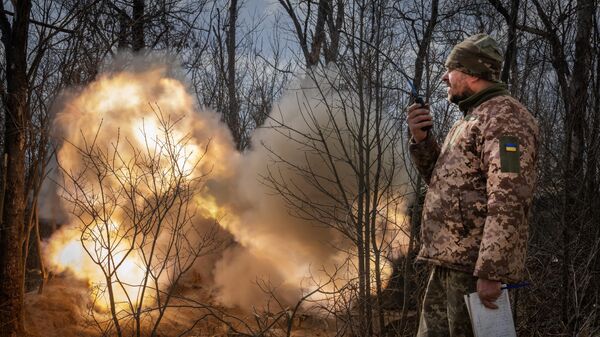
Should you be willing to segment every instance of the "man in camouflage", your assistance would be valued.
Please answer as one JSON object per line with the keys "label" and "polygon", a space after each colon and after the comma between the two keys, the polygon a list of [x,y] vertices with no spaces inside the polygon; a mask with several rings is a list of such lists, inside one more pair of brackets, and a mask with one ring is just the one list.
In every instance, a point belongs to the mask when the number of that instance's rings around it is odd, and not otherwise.
{"label": "man in camouflage", "polygon": [[476,291],[485,307],[496,308],[494,302],[501,294],[501,282],[509,283],[520,281],[523,272],[528,232],[528,217],[534,188],[536,155],[539,131],[535,118],[506,90],[506,86],[498,80],[502,62],[502,53],[496,42],[486,34],[477,34],[456,45],[445,63],[447,70],[442,79],[446,83],[449,101],[458,105],[464,116],[451,128],[441,149],[426,127],[433,124],[428,105],[413,104],[408,110],[408,122],[412,137],[409,149],[416,168],[428,184],[428,191],[425,199],[421,229],[421,248],[418,258],[433,265],[423,303],[418,336],[472,336],[473,334],[463,295]]}

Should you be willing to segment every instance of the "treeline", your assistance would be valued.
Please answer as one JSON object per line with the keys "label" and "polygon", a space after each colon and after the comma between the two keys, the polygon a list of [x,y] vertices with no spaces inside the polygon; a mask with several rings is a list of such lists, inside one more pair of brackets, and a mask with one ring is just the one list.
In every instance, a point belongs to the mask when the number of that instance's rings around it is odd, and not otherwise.
{"label": "treeline", "polygon": [[[426,187],[411,169],[410,189],[415,195],[398,195],[397,176],[411,166],[402,155],[407,136],[404,110],[409,102],[407,76],[433,107],[436,137],[442,138],[460,114],[445,101],[445,87],[440,83],[445,58],[453,45],[473,33],[484,32],[494,36],[506,48],[502,77],[513,95],[523,102],[539,121],[541,132],[537,187],[530,231],[527,277],[532,285],[514,293],[514,308],[519,336],[592,336],[600,333],[600,72],[600,15],[597,0],[394,1],[390,0],[241,1],[101,0],[33,1],[0,2],[2,123],[0,267],[0,336],[24,336],[23,303],[25,275],[32,246],[39,245],[38,197],[54,150],[49,135],[53,100],[66,88],[81,87],[93,80],[106,65],[117,59],[126,68],[128,56],[121,56],[124,50],[177,61],[201,105],[216,110],[229,128],[239,152],[262,144],[251,144],[252,131],[264,125],[284,90],[297,77],[328,78],[329,70],[335,69],[335,79],[326,81],[332,92],[321,92],[323,100],[334,97],[348,103],[340,110],[345,119],[332,112],[329,127],[316,134],[337,133],[336,151],[329,150],[330,140],[306,134],[298,139],[332,166],[328,177],[317,176],[305,167],[295,166],[312,189],[330,198],[326,204],[311,204],[311,198],[271,176],[267,181],[290,201],[298,216],[326,222],[352,242],[357,274],[354,302],[343,315],[359,318],[337,335],[368,336],[382,334],[385,326],[390,335],[413,335],[416,328],[415,314],[422,296],[424,267],[413,262],[419,246],[419,204]],[[392,241],[380,240],[390,229],[380,224],[389,223],[405,234],[400,256],[387,254]],[[390,214],[390,209],[411,198],[411,223]],[[392,259],[395,276],[388,282],[380,269]],[[351,188],[335,179],[348,173],[353,181]],[[390,312],[401,313],[391,320]],[[44,266],[38,267],[45,278]]]}

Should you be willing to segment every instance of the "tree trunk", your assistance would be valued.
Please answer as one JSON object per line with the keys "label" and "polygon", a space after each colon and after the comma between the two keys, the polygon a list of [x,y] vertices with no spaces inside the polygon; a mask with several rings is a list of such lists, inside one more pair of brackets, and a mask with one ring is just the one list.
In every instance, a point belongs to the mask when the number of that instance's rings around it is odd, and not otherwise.
{"label": "tree trunk", "polygon": [[319,62],[319,58],[322,47],[325,41],[325,26],[326,18],[331,15],[331,7],[330,0],[319,0],[317,19],[310,51],[308,55],[307,62],[307,67],[312,67],[316,66]]}
{"label": "tree trunk", "polygon": [[[411,217],[409,235],[409,245],[403,263],[403,273],[401,277],[403,278],[402,305],[402,314],[401,318],[402,326],[400,331],[404,333],[407,323],[407,315],[410,301],[409,293],[410,280],[415,276],[415,272],[412,267],[415,258],[416,258],[419,247],[415,247],[415,244],[418,240],[421,217],[423,197],[422,178],[418,175],[415,188],[416,194]],[[418,44],[417,56],[415,60],[415,67],[414,84],[416,89],[420,90],[425,68],[425,63],[438,19],[439,0],[433,0],[431,4],[431,14],[429,19],[422,39]]]}
{"label": "tree trunk", "polygon": [[414,276],[412,265],[417,252],[413,252],[418,233],[418,229],[420,228],[422,205],[421,201],[423,200],[421,196],[422,180],[421,175],[417,176],[416,189],[416,197],[412,209],[410,221],[409,241],[407,251],[403,263],[403,272],[402,276],[403,280],[401,317],[401,324],[400,333],[403,334],[407,326],[407,318],[409,307],[409,291],[410,278]]}
{"label": "tree trunk", "polygon": [[138,52],[144,49],[145,45],[144,26],[145,17],[144,19],[145,4],[145,0],[133,0],[132,25],[132,49],[134,52]]}
{"label": "tree trunk", "polygon": [[2,234],[0,240],[0,337],[14,337],[24,335],[23,307],[23,282],[24,278],[22,262],[23,253],[22,246],[24,231],[25,199],[25,167],[26,133],[29,118],[28,105],[28,93],[27,64],[26,59],[28,35],[28,23],[31,6],[31,1],[18,1],[15,6],[15,12],[12,28],[4,12],[4,4],[0,5],[2,11],[1,18],[2,40],[5,49],[6,65],[6,94],[3,98],[5,107],[5,121],[4,150],[7,157],[5,199],[2,216]]}
{"label": "tree trunk", "polygon": [[438,14],[439,0],[433,0],[431,4],[431,15],[428,21],[427,27],[422,39],[418,44],[418,49],[417,56],[415,60],[415,74],[413,83],[418,91],[420,89],[423,76],[423,72],[425,64],[425,60],[427,55],[434,31],[437,24]]}
{"label": "tree trunk", "polygon": [[[516,62],[517,38],[517,26],[520,0],[512,0],[511,3],[510,21],[507,22],[508,26],[508,41],[506,50],[505,55],[505,59],[501,75],[501,80],[506,83],[510,83],[510,73],[512,68],[513,70]],[[516,79],[513,77],[511,87],[512,93],[517,93],[514,83],[516,83]]]}
{"label": "tree trunk", "polygon": [[571,301],[571,268],[573,234],[577,233],[582,225],[582,214],[586,211],[581,198],[585,187],[584,166],[584,152],[585,146],[584,139],[585,127],[584,123],[588,104],[588,92],[587,87],[589,83],[591,62],[591,44],[590,40],[593,24],[594,0],[585,0],[577,2],[577,30],[575,44],[575,52],[573,70],[571,75],[564,49],[554,27],[553,23],[537,0],[533,2],[546,29],[544,36],[548,41],[552,50],[552,64],[555,70],[560,87],[566,112],[564,124],[565,138],[565,146],[563,156],[563,178],[565,183],[563,194],[562,243],[563,247],[561,299],[562,318],[563,324],[573,331],[577,328],[578,317],[571,319],[572,310]]}
{"label": "tree trunk", "polygon": [[237,0],[230,0],[228,27],[226,40],[227,56],[227,79],[228,105],[225,115],[226,122],[233,136],[237,149],[241,151],[244,147],[242,139],[242,130],[239,115],[239,108],[236,93],[236,69],[235,65],[236,51],[236,30],[238,10]]}
{"label": "tree trunk", "polygon": [[[325,63],[328,64],[333,62],[337,62],[339,52],[340,32],[341,31],[344,18],[344,4],[343,0],[337,0],[336,6],[337,10],[335,21],[333,17],[333,7],[330,7],[329,15],[328,16],[327,21],[329,29],[329,33],[330,41],[329,45],[324,48]],[[329,6],[334,6],[330,1]]]}
{"label": "tree trunk", "polygon": [[[584,226],[584,214],[588,211],[586,205],[581,203],[585,185],[584,168],[584,153],[585,145],[584,141],[586,112],[588,107],[588,88],[591,72],[591,40],[594,5],[594,0],[578,1],[577,20],[577,30],[575,42],[575,55],[572,76],[569,88],[569,101],[565,124],[567,137],[567,144],[571,146],[566,148],[565,161],[566,168],[565,172],[565,197],[566,203],[565,216],[569,223],[565,223],[565,244],[570,246],[572,237]],[[568,322],[569,332],[576,333],[579,329],[583,317],[579,317],[580,310],[575,310],[575,317],[569,318],[573,313],[570,309],[570,299],[566,299],[567,308],[563,308],[564,312],[564,323]],[[572,277],[567,277],[569,270],[565,268],[565,276],[563,287],[570,289],[569,282]],[[565,261],[569,266],[571,261]],[[574,292],[580,291],[575,287]],[[583,302],[587,301],[584,296]],[[579,302],[580,306],[585,304]]]}
{"label": "tree trunk", "polygon": [[48,279],[48,271],[46,270],[43,258],[42,247],[41,241],[42,241],[39,228],[39,213],[36,209],[35,227],[36,243],[38,258],[39,262],[40,272],[42,279],[40,285],[38,289],[38,294],[42,294]]}
{"label": "tree trunk", "polygon": [[356,224],[356,243],[358,263],[358,274],[359,288],[357,302],[358,300],[358,322],[353,322],[353,332],[356,327],[361,335],[365,325],[366,316],[365,318],[366,306],[366,302],[363,301],[366,296],[366,286],[364,276],[365,265],[364,263],[365,259],[364,254],[364,240],[363,227],[364,225],[360,213],[362,206],[359,200],[358,220]]}
{"label": "tree trunk", "polygon": [[[288,0],[278,0],[292,21],[297,37],[304,56],[306,67],[310,69],[319,63],[321,52],[323,49],[326,63],[336,61],[338,56],[339,46],[339,39],[344,17],[344,6],[343,1],[337,0],[337,14],[334,21],[333,14],[333,7],[332,0],[322,0],[318,1],[317,17],[313,28],[312,41],[309,49],[308,40],[308,28],[306,24],[311,17],[307,18],[305,24],[301,24],[301,20],[294,10],[292,3]],[[325,30],[326,24],[329,29],[330,44],[326,47],[326,35]],[[311,15],[311,7],[312,2],[308,2],[307,15]]]}
{"label": "tree trunk", "polygon": [[[596,60],[595,63],[595,78],[592,82],[592,89],[593,97],[591,98],[592,102],[592,107],[587,115],[592,119],[589,129],[590,134],[588,144],[588,152],[587,175],[586,179],[587,187],[586,193],[588,201],[592,203],[591,209],[597,212],[600,208],[592,206],[597,203],[598,175],[598,157],[600,154],[600,61]],[[599,52],[600,44],[600,31],[596,30],[594,36],[596,47],[595,47]]]}
{"label": "tree trunk", "polygon": [[128,32],[129,30],[129,25],[130,19],[127,14],[123,11],[119,9],[117,12],[118,22],[119,22],[117,46],[119,50],[125,49],[129,47],[129,39],[130,37]]}
{"label": "tree trunk", "polygon": [[[488,0],[492,5],[504,18],[508,27],[508,41],[505,53],[505,59],[500,78],[503,82],[508,83],[511,69],[513,69],[514,64],[516,61],[516,51],[517,37],[516,30],[517,32],[518,13],[520,2],[519,0],[511,0],[510,12],[505,8],[500,0]],[[516,89],[512,87],[512,92],[515,93]]]}

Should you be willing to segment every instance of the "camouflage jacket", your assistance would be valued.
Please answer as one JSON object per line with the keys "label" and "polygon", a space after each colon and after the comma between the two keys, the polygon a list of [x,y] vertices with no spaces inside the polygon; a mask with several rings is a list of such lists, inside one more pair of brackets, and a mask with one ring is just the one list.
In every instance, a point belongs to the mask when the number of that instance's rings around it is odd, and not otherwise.
{"label": "camouflage jacket", "polygon": [[524,266],[528,234],[528,220],[535,180],[535,167],[539,130],[535,118],[515,99],[507,95],[500,95],[489,99],[467,111],[466,115],[451,128],[441,149],[431,136],[419,143],[410,144],[409,149],[415,165],[428,184],[428,191],[425,199],[421,229],[421,248],[418,258],[439,265],[472,273],[478,277],[512,283],[520,279]]}

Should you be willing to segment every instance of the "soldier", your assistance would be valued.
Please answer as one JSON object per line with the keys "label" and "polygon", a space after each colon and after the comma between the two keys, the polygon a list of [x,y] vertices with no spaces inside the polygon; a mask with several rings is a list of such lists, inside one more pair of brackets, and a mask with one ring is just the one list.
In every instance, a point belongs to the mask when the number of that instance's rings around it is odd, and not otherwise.
{"label": "soldier", "polygon": [[418,336],[472,336],[473,334],[463,295],[477,291],[482,302],[488,308],[498,308],[494,303],[501,293],[501,283],[517,282],[521,279],[524,266],[528,233],[528,219],[535,182],[535,166],[539,131],[536,120],[521,103],[511,96],[499,78],[503,57],[500,49],[495,41],[485,34],[477,34],[456,45],[445,62],[447,70],[442,79],[447,86],[448,100],[458,106],[464,115],[450,130],[441,149],[426,127],[433,124],[428,105],[413,104],[408,110],[408,124],[412,137],[409,150],[415,166],[428,185],[423,211],[421,230],[421,248],[417,259],[433,264],[423,303]]}

